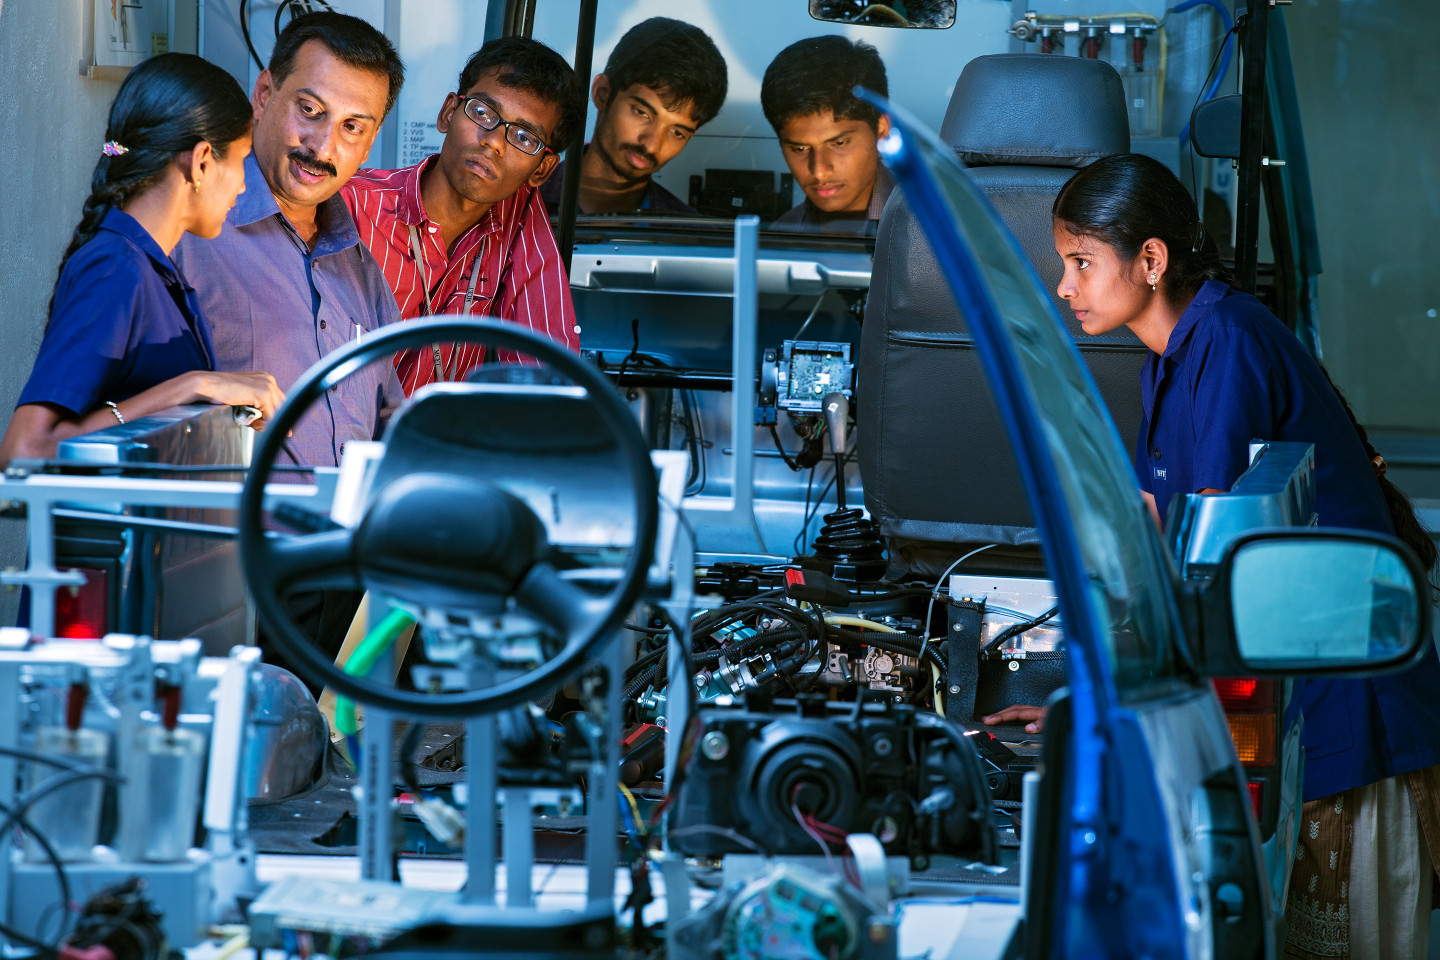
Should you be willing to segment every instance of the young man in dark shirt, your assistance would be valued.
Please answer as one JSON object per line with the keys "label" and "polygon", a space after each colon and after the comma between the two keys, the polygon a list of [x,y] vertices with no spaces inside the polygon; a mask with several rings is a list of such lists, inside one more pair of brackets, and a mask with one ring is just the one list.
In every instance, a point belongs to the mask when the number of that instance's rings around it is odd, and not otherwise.
{"label": "young man in dark shirt", "polygon": [[[578,208],[583,214],[626,214],[641,211],[692,214],[696,211],[652,179],[662,167],[680,153],[695,132],[719,112],[727,91],[726,63],[710,37],[694,25],[659,16],[637,24],[623,36],[610,55],[603,72],[594,78],[590,94],[598,112],[595,131],[582,156]],[[564,165],[540,189],[552,214],[558,213]]]}
{"label": "young man in dark shirt", "polygon": [[879,161],[877,142],[889,132],[889,118],[853,95],[852,89],[858,85],[888,97],[885,68],[874,46],[832,35],[801,40],[782,50],[766,70],[761,87],[761,107],[779,139],[785,161],[805,195],[805,201],[780,216],[772,226],[778,229],[848,232],[865,232],[869,221],[878,220],[894,183]]}

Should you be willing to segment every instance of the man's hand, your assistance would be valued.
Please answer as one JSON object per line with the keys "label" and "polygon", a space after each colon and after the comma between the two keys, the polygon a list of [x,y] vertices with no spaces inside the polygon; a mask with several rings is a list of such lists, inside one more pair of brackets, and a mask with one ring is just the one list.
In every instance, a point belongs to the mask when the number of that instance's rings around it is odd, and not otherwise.
{"label": "man's hand", "polygon": [[986,725],[1025,723],[1025,731],[1029,733],[1042,733],[1047,707],[1030,705],[1013,705],[981,718]]}

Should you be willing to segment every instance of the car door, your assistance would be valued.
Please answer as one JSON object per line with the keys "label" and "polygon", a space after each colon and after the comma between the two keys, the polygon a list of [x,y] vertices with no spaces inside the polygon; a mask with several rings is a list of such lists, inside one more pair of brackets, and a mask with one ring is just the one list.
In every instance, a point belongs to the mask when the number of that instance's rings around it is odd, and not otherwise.
{"label": "car door", "polygon": [[894,106],[887,105],[898,131],[882,148],[970,323],[1019,462],[1067,627],[1068,719],[1058,732],[1066,742],[1047,748],[1057,761],[1041,791],[1058,794],[1056,842],[1037,852],[1027,920],[1027,953],[1036,956],[1140,956],[1163,957],[1262,956],[1274,946],[1274,921],[1263,885],[1258,845],[1227,726],[1209,685],[1184,666],[1185,633],[1175,600],[1176,574],[1138,492],[1125,452],[1087,371],[1029,262],[946,148]]}

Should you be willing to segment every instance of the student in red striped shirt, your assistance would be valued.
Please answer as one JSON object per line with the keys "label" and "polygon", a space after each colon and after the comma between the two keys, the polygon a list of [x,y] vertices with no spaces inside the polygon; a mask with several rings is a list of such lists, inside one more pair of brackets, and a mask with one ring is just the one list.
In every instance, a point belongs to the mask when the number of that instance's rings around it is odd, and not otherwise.
{"label": "student in red striped shirt", "polygon": [[[410,167],[390,171],[362,170],[341,191],[361,234],[394,292],[402,318],[447,314],[490,316],[517,323],[577,350],[579,331],[562,260],[537,188],[554,172],[561,151],[584,122],[584,88],[572,69],[557,52],[533,40],[511,37],[490,41],[469,59],[459,78],[458,93],[447,94],[436,123],[444,138],[441,151]],[[481,344],[444,344],[400,352],[394,361],[406,396],[428,382],[461,379],[484,359]]]}

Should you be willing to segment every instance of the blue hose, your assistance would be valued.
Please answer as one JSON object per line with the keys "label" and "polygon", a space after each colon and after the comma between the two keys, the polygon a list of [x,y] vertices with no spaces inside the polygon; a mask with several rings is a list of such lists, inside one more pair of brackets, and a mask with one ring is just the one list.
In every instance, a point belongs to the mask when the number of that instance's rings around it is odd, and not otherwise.
{"label": "blue hose", "polygon": [[[1170,10],[1175,13],[1182,13],[1201,5],[1208,6],[1215,10],[1227,26],[1227,33],[1222,50],[1219,68],[1212,82],[1201,98],[1201,104],[1214,98],[1229,68],[1232,59],[1235,40],[1233,29],[1234,22],[1230,11],[1221,0],[1185,0]],[[1190,124],[1188,117],[1178,136],[1182,149],[1189,138]]]}

